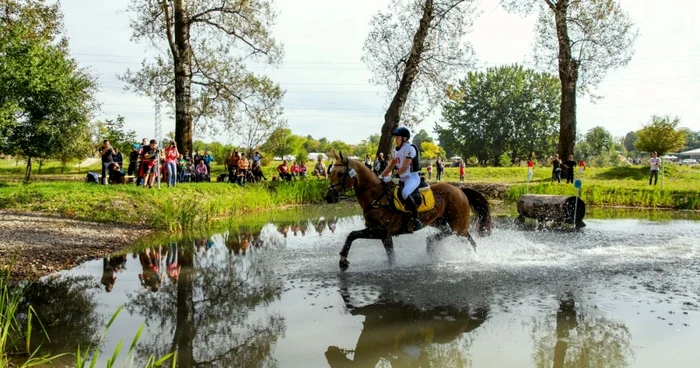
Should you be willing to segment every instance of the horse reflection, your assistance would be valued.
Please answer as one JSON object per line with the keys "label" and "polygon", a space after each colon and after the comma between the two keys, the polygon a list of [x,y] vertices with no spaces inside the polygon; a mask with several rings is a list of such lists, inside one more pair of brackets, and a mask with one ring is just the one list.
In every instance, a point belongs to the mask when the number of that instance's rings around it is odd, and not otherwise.
{"label": "horse reflection", "polygon": [[[375,367],[382,359],[393,367],[429,367],[434,358],[430,351],[430,345],[455,343],[460,336],[477,328],[486,320],[488,313],[487,308],[477,308],[472,311],[448,307],[439,307],[425,310],[418,307],[401,303],[386,302],[355,308],[348,304],[346,299],[346,305],[352,315],[365,315],[364,326],[354,350],[345,350],[335,346],[330,346],[325,353],[329,365],[334,368],[357,367]],[[355,353],[353,359],[346,357],[349,352]]]}

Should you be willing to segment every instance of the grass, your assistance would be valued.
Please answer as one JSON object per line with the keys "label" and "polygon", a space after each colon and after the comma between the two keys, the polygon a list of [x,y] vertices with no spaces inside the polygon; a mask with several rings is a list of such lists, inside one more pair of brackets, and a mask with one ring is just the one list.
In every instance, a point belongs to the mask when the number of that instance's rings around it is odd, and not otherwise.
{"label": "grass", "polygon": [[279,209],[292,205],[311,204],[321,201],[328,185],[326,181],[308,180],[293,182],[272,182],[248,185],[243,187],[237,185],[220,183],[190,183],[170,188],[164,186],[160,189],[145,189],[131,185],[114,185],[106,186],[74,182],[40,182],[27,184],[15,183],[7,183],[0,185],[0,209],[23,211],[33,211],[58,215],[69,218],[102,222],[129,224],[145,226],[155,229],[181,232],[210,226],[214,221],[249,212]]}

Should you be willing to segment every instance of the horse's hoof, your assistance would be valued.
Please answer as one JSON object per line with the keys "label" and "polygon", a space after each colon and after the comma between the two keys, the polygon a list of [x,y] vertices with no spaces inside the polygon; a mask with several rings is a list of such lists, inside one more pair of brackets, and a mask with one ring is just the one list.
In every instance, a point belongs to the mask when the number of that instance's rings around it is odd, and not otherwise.
{"label": "horse's hoof", "polygon": [[346,271],[349,267],[350,262],[346,260],[348,259],[341,259],[339,262],[339,267],[341,271]]}

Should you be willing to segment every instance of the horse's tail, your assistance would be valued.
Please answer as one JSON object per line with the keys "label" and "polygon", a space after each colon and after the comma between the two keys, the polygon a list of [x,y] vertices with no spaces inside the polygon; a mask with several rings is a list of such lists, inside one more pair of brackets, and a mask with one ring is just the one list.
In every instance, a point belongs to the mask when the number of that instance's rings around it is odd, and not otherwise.
{"label": "horse's tail", "polygon": [[467,188],[461,188],[461,189],[468,199],[470,206],[478,215],[478,226],[477,231],[480,236],[489,235],[491,234],[492,225],[490,205],[485,196],[479,192],[475,190]]}

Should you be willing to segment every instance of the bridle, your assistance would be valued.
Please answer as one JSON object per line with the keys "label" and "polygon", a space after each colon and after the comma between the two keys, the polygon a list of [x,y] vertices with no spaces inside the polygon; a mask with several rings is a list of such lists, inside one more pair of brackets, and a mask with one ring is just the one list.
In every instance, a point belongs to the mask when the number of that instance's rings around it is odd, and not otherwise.
{"label": "bridle", "polygon": [[[356,174],[354,175],[350,174],[350,172],[355,170],[350,168],[350,169],[343,173],[337,174],[342,177],[339,183],[329,183],[329,187],[328,190],[336,195],[340,199],[348,199],[354,197],[358,193],[346,194],[353,189],[353,185],[347,188],[345,186],[346,182],[350,179],[355,180]],[[333,169],[340,167],[344,167],[349,168],[348,164],[334,164]]]}

